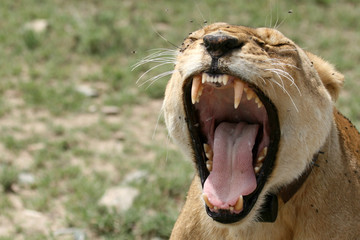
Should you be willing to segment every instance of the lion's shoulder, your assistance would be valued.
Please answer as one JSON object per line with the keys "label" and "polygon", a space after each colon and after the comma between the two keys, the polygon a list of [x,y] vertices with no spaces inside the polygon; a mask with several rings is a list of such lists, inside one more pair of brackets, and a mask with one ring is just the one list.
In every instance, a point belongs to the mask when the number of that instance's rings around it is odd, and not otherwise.
{"label": "lion's shoulder", "polygon": [[339,111],[335,109],[334,112],[334,116],[338,131],[339,134],[341,147],[347,156],[345,157],[347,158],[352,157],[348,155],[350,155],[354,156],[357,161],[357,167],[360,168],[360,134],[359,132],[349,119],[342,115]]}

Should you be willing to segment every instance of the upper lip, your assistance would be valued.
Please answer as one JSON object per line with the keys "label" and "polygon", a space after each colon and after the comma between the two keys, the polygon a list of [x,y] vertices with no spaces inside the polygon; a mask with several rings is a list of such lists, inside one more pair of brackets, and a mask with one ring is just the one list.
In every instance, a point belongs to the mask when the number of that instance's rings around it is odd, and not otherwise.
{"label": "upper lip", "polygon": [[[206,180],[210,173],[206,165],[206,160],[210,159],[204,148],[203,143],[206,143],[213,147],[213,135],[216,128],[222,121],[238,123],[239,121],[248,122],[256,122],[262,126],[261,134],[269,136],[268,142],[262,139],[257,143],[253,154],[254,161],[253,165],[257,174],[255,190],[244,196],[243,208],[234,212],[234,208],[230,206],[218,210],[210,209],[212,205],[205,199],[207,203],[207,213],[214,219],[220,222],[227,223],[236,222],[243,218],[250,212],[263,188],[268,177],[272,170],[277,150],[280,135],[278,119],[276,108],[262,91],[247,81],[241,80],[234,76],[223,74],[216,74],[202,73],[193,76],[187,80],[184,86],[184,102],[187,119],[188,129],[193,140],[192,146],[195,153],[196,163],[203,187]],[[230,101],[227,97],[233,97],[231,109],[225,110],[223,111],[232,111],[226,116],[222,117],[220,113],[210,117],[217,118],[212,125],[208,125],[204,124],[200,115],[197,111],[206,105],[207,107],[216,109],[216,106],[210,107],[209,105],[213,104],[209,98],[200,99],[204,88],[204,84],[213,84],[215,88],[229,88],[226,93],[233,96],[224,96],[216,100],[220,101]],[[245,108],[247,104],[253,104],[259,108],[265,107],[266,111],[266,120],[261,120],[261,110],[248,113],[238,108]],[[260,159],[260,164],[256,161],[264,147],[268,147],[268,152],[265,159]],[[253,98],[254,103],[241,103],[242,99],[243,91],[246,92],[248,98]],[[238,114],[239,120],[234,116]],[[220,106],[225,109],[225,104]],[[205,100],[209,102],[201,104]],[[261,163],[263,166],[259,172]]]}

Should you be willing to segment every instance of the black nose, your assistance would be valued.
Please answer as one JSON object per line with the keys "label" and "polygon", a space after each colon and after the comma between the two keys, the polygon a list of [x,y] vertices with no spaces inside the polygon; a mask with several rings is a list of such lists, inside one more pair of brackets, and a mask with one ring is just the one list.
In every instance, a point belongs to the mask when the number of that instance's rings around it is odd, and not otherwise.
{"label": "black nose", "polygon": [[216,33],[207,35],[203,37],[204,44],[207,50],[212,57],[218,58],[222,56],[232,50],[241,47],[243,44],[235,37],[230,36],[219,32]]}

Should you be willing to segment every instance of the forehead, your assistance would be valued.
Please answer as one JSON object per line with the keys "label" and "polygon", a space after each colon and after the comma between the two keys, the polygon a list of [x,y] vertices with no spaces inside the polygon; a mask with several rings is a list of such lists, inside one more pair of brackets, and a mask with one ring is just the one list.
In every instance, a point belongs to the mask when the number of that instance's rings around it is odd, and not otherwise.
{"label": "forehead", "polygon": [[291,41],[285,37],[282,33],[275,29],[269,28],[253,28],[242,26],[232,25],[225,23],[214,23],[194,32],[189,35],[189,38],[194,38],[199,39],[208,34],[215,32],[219,32],[219,31],[230,34],[234,36],[249,36],[249,37],[253,36],[261,39],[269,43],[275,43],[281,40],[287,40],[289,44]]}

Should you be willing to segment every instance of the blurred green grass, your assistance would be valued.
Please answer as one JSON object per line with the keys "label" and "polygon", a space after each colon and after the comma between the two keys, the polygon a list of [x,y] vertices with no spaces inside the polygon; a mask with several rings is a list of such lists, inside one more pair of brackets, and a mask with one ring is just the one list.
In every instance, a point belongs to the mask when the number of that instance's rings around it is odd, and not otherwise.
{"label": "blurred green grass", "polygon": [[[0,152],[0,221],[5,229],[0,232],[0,239],[55,239],[54,231],[59,228],[82,228],[89,239],[135,239],[168,238],[185,196],[193,171],[191,163],[183,161],[182,157],[168,141],[162,119],[153,139],[152,134],[157,124],[166,79],[161,79],[149,87],[137,87],[136,80],[153,65],[144,65],[131,72],[131,66],[150,53],[151,49],[164,48],[175,49],[173,45],[179,45],[188,33],[202,27],[206,23],[219,21],[255,27],[277,25],[282,32],[301,46],[334,64],[346,77],[346,83],[336,106],[360,128],[360,100],[359,89],[360,69],[356,66],[360,59],[360,23],[358,19],[359,3],[355,0],[244,1],[206,0],[201,1],[127,0],[66,0],[5,0],[0,2]],[[139,169],[147,172],[147,178],[130,184],[142,193],[136,198],[132,208],[125,212],[117,213],[96,204],[107,188],[120,184],[128,173]],[[17,217],[26,208],[42,214],[49,223],[42,229],[32,229],[20,222]],[[87,97],[75,90],[78,85],[86,85],[98,91],[98,97]],[[37,32],[27,25],[37,19],[44,19],[48,25],[44,31]],[[35,178],[34,183],[26,185],[20,183],[18,179],[19,173],[32,173]],[[119,108],[116,116],[105,115],[100,109],[108,105]],[[151,72],[145,78],[149,78],[173,67],[169,65]],[[122,150],[115,151],[118,144]]]}

